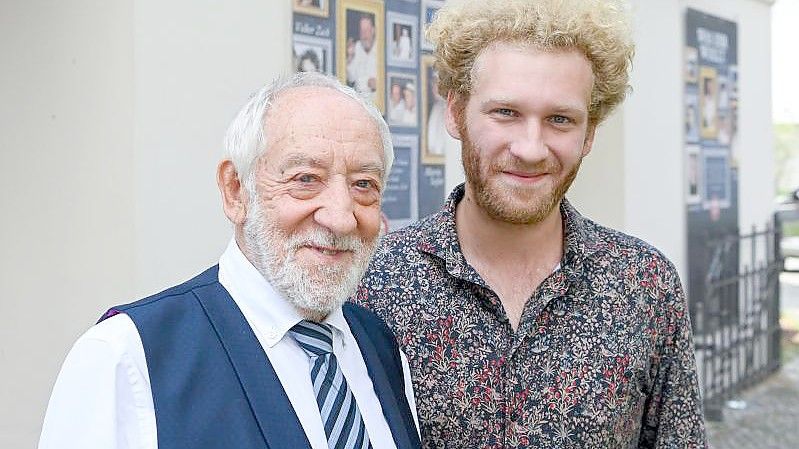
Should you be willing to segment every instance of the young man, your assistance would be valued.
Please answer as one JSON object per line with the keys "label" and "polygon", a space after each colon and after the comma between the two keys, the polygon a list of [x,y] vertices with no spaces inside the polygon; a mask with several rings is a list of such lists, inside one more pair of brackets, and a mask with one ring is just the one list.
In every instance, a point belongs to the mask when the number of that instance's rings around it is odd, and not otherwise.
{"label": "young man", "polygon": [[361,307],[341,304],[355,289],[376,244],[381,229],[380,198],[394,157],[387,126],[375,108],[367,104],[352,90],[320,74],[304,73],[263,88],[250,100],[230,126],[226,140],[227,158],[220,163],[217,176],[225,214],[233,224],[234,236],[217,265],[185,283],[138,302],[114,308],[77,341],[64,364],[50,400],[39,448],[111,449],[258,448],[414,448],[420,445],[413,417],[413,398],[399,350],[385,323]]}
{"label": "young man", "polygon": [[700,448],[706,445],[687,305],[675,268],[660,252],[642,241],[601,226],[582,216],[563,198],[590,149],[597,126],[625,96],[633,50],[625,5],[609,0],[472,0],[448,2],[439,12],[428,33],[435,44],[440,93],[447,98],[447,127],[450,134],[461,141],[466,184],[455,189],[441,211],[385,238],[355,298],[389,322],[409,359],[417,396],[423,448]]}

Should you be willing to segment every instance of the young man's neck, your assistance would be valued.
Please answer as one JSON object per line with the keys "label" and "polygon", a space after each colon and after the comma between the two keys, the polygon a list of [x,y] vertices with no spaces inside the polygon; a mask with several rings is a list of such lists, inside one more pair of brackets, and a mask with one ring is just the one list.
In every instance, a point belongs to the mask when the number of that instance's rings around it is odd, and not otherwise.
{"label": "young man's neck", "polygon": [[558,205],[541,221],[533,224],[513,224],[493,217],[477,204],[468,190],[456,208],[456,228],[460,245],[465,259],[470,264],[497,295],[502,303],[511,326],[515,331],[520,323],[525,304],[544,280],[550,275],[561,260],[563,249],[563,238],[562,219]]}
{"label": "young man's neck", "polygon": [[562,255],[563,239],[562,221],[559,204],[541,221],[530,224],[515,224],[492,217],[476,201],[467,188],[463,198],[458,205],[456,211],[456,225],[458,236],[460,242],[466,252],[479,251],[479,257],[494,260],[502,260],[508,263],[529,263],[536,259],[553,259],[556,265]]}

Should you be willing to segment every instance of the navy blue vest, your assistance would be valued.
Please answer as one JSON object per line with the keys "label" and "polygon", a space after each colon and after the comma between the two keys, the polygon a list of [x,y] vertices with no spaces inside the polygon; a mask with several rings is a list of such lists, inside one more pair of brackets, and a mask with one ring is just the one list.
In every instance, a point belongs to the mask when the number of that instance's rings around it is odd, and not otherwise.
{"label": "navy blue vest", "polygon": [[[219,282],[217,265],[185,283],[134,303],[113,308],[102,319],[117,313],[126,313],[136,325],[143,343],[154,401],[159,449],[256,449],[271,448],[310,449],[310,444],[272,366],[253,332],[233,300]],[[352,304],[345,304],[344,315],[359,346],[391,432],[398,449],[419,448],[420,443],[405,395],[399,351],[393,335],[384,322],[365,309]],[[297,374],[307,375],[303,368]]]}

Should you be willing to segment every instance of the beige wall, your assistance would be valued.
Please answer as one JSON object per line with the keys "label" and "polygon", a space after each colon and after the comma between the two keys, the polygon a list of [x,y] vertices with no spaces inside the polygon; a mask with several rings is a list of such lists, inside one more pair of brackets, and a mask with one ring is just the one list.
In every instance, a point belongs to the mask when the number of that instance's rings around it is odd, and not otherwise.
{"label": "beige wall", "polygon": [[662,251],[679,267],[685,266],[685,209],[683,193],[682,105],[683,101],[682,61],[684,8],[679,1],[657,2],[639,0],[634,3],[636,52],[631,82],[633,91],[624,107],[625,134],[624,141],[624,172],[626,199],[624,207],[624,230],[651,243]]}
{"label": "beige wall", "polygon": [[3,256],[0,260],[0,381],[0,448],[34,448],[51,384],[72,341],[97,318],[102,309],[112,302],[128,296],[133,290],[133,237],[134,233],[133,156],[133,88],[132,55],[133,41],[132,0],[59,2],[33,1],[3,2],[0,11],[0,46],[4,61],[0,76],[0,164],[3,168],[0,236]]}
{"label": "beige wall", "polygon": [[230,228],[222,212],[215,180],[216,166],[222,154],[224,133],[229,122],[251,93],[280,73],[291,69],[291,14],[289,2],[253,0],[232,3],[215,1],[175,0],[167,2],[155,0],[136,0],[135,16],[135,156],[136,183],[134,187],[136,206],[134,285],[136,296],[149,294],[193,276],[217,260],[230,237]]}
{"label": "beige wall", "polygon": [[584,159],[578,175],[567,196],[570,201],[582,214],[603,225],[617,229],[623,229],[624,223],[625,188],[624,179],[624,119],[623,110],[619,109],[612,114],[597,130],[591,152]]}
{"label": "beige wall", "polygon": [[229,4],[214,1],[78,0],[67,2],[18,0],[0,2],[0,47],[5,58],[0,75],[0,156],[3,218],[0,230],[3,252],[0,265],[0,448],[35,448],[49,394],[63,358],[74,340],[108,307],[154,292],[187,278],[216,261],[229,237],[229,228],[221,212],[214,177],[226,125],[251,92],[290,66],[290,2],[251,0]]}

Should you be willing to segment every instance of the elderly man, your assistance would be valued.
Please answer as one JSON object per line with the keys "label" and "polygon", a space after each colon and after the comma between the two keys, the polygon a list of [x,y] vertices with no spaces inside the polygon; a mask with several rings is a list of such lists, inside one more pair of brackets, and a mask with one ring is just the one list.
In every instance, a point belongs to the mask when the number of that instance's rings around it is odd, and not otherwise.
{"label": "elderly man", "polygon": [[363,308],[341,304],[354,290],[379,237],[381,194],[394,156],[388,129],[378,111],[366,103],[352,90],[320,74],[299,74],[258,91],[231,124],[226,141],[227,158],[219,164],[217,176],[225,214],[233,224],[234,236],[217,265],[187,282],[140,301],[113,308],[74,345],[57,380],[44,424],[39,448],[121,449],[162,448],[414,448],[420,445],[415,425],[413,396],[405,370],[406,363],[385,323]]}
{"label": "elderly man", "polygon": [[409,359],[417,395],[423,448],[701,448],[706,444],[688,311],[676,269],[660,252],[640,240],[599,225],[582,216],[563,198],[593,142],[596,128],[625,97],[633,48],[625,5],[613,0],[473,0],[446,2],[427,32],[435,43],[440,93],[447,98],[446,128],[461,144],[466,183],[455,189],[441,211],[384,239],[355,298],[388,321]]}

